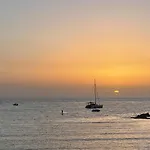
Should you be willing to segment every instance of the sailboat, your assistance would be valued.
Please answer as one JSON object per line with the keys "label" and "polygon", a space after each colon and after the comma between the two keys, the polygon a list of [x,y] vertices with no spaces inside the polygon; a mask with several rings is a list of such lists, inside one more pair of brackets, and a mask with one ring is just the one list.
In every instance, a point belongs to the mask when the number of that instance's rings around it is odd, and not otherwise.
{"label": "sailboat", "polygon": [[93,102],[88,102],[86,106],[84,107],[90,109],[99,108],[103,108],[103,105],[102,104],[98,104],[96,103],[97,99],[97,93],[96,80],[94,78],[94,97],[95,101]]}

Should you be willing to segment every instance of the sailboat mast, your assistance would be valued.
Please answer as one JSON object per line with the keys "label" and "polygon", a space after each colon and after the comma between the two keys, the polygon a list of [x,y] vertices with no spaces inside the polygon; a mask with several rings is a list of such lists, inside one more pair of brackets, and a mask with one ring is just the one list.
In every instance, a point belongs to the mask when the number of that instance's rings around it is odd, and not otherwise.
{"label": "sailboat mast", "polygon": [[96,80],[94,78],[94,90],[95,102],[96,105],[96,98],[97,100],[96,93],[97,95],[96,86]]}

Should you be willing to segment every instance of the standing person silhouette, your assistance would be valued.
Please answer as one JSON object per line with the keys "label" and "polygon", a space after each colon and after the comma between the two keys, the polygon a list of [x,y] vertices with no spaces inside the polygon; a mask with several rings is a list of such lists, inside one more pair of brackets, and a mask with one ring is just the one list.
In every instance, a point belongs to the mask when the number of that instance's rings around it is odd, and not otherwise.
{"label": "standing person silhouette", "polygon": [[61,114],[63,115],[63,110],[61,110]]}

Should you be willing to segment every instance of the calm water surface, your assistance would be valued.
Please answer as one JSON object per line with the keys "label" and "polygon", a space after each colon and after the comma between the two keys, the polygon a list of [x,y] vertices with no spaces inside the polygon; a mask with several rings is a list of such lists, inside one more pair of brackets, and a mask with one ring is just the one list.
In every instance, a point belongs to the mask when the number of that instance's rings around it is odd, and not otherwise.
{"label": "calm water surface", "polygon": [[[129,118],[137,114],[150,111],[150,101],[147,99],[141,99],[107,100],[103,101],[104,107],[100,112],[92,112],[89,110],[84,108],[86,103],[81,101],[62,101],[46,100],[0,100],[0,150],[66,150],[111,150],[150,150],[150,120],[139,119],[139,120]],[[15,106],[11,105],[16,101],[20,106]],[[61,115],[62,108],[64,111],[64,115]]]}

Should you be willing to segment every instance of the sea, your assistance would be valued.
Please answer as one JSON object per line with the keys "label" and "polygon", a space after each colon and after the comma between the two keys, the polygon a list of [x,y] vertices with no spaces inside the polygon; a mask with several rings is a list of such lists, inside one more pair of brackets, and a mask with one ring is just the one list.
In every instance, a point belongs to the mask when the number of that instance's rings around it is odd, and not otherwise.
{"label": "sea", "polygon": [[[55,100],[46,98],[34,99],[18,99],[0,99],[0,150],[150,150],[150,119],[134,119],[130,117],[135,116],[141,113],[150,112],[150,98],[105,98],[100,100],[104,106],[100,112],[93,112],[89,109],[85,108],[86,104],[88,101],[80,99],[76,100],[68,99],[59,99]],[[18,103],[18,106],[13,106],[13,103]],[[61,114],[61,110],[63,110],[63,115]]]}

